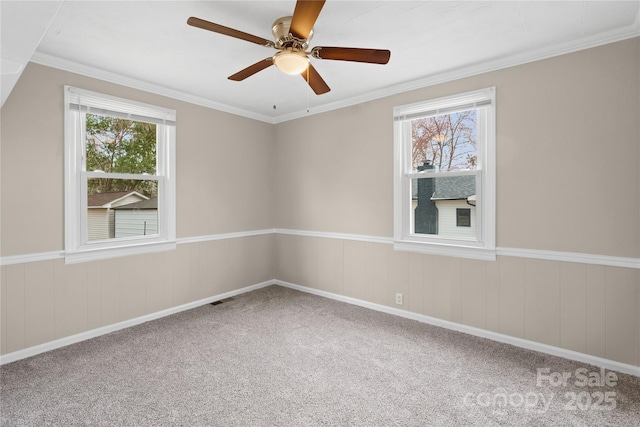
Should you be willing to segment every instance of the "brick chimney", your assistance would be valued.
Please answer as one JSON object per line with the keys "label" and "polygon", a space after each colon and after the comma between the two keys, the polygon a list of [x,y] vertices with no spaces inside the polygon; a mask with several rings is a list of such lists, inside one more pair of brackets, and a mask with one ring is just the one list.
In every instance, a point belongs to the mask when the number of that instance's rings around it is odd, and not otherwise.
{"label": "brick chimney", "polygon": [[[438,234],[438,211],[435,204],[431,199],[435,191],[435,178],[420,178],[417,182],[417,196],[418,202],[414,212],[414,218],[415,222],[414,227],[415,233],[424,234]],[[418,166],[417,171],[431,170],[435,169],[430,160],[425,160],[422,166]]]}

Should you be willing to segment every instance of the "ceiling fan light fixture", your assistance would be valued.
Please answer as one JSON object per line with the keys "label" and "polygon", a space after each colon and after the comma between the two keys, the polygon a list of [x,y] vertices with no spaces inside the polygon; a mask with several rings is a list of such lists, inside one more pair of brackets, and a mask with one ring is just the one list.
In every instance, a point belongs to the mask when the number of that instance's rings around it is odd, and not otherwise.
{"label": "ceiling fan light fixture", "polygon": [[388,63],[390,55],[390,50],[338,47],[327,47],[317,46],[309,51],[309,43],[313,35],[313,27],[326,0],[297,0],[294,11],[292,16],[287,16],[276,19],[272,25],[273,41],[218,24],[194,17],[190,17],[187,21],[188,25],[249,42],[268,48],[274,48],[278,50],[276,54],[259,61],[228,77],[231,81],[241,81],[273,65],[284,73],[291,75],[299,74],[318,96],[331,90],[311,63],[309,55],[317,59],[322,59],[380,64]]}
{"label": "ceiling fan light fixture", "polygon": [[274,54],[273,61],[277,68],[283,72],[290,75],[295,75],[301,73],[308,68],[309,61],[305,53],[300,51],[292,50],[284,50]]}

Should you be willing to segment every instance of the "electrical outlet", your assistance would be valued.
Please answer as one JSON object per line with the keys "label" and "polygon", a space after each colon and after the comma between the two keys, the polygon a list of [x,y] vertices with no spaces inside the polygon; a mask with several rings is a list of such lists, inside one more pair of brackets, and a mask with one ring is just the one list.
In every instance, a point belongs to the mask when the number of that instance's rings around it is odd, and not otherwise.
{"label": "electrical outlet", "polygon": [[399,305],[403,305],[403,294],[401,293],[396,293],[396,304]]}

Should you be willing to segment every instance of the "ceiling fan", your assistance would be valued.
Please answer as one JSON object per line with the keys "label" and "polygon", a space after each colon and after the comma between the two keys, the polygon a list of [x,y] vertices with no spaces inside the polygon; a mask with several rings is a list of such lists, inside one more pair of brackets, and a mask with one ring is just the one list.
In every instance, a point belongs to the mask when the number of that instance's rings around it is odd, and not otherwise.
{"label": "ceiling fan", "polygon": [[298,74],[302,76],[316,94],[320,95],[330,91],[329,87],[310,62],[309,58],[360,62],[378,64],[387,64],[390,57],[390,50],[317,46],[307,51],[313,32],[313,27],[326,0],[297,0],[293,15],[279,18],[272,24],[272,31],[275,41],[268,40],[260,37],[194,17],[189,17],[186,24],[261,45],[265,47],[278,49],[277,53],[254,64],[228,77],[230,80],[241,81],[273,65],[285,73],[294,75]]}

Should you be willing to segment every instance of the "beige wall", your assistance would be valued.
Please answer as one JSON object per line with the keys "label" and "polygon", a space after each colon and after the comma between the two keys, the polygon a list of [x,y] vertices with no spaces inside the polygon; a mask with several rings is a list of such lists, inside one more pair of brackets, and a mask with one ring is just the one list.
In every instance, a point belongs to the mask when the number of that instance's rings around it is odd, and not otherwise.
{"label": "beige wall", "polygon": [[1,268],[0,319],[1,330],[0,349],[2,355],[102,327],[125,321],[263,282],[273,278],[273,235],[257,236],[179,245],[175,251],[141,255],[68,265],[61,259],[8,265]]}
{"label": "beige wall", "polygon": [[[465,325],[640,367],[640,270],[607,266],[501,256],[492,262],[395,251],[390,244],[281,234],[276,236],[276,277],[283,281]],[[395,293],[402,293],[404,301],[402,307],[395,304]]]}
{"label": "beige wall", "polygon": [[349,233],[391,237],[393,233],[393,159],[392,108],[396,106],[492,86],[497,89],[497,245],[502,247],[585,253],[640,258],[640,156],[640,38],[626,41],[409,92],[351,107],[276,125],[276,224],[280,228]]}
{"label": "beige wall", "polygon": [[[129,99],[175,109],[177,114],[177,238],[186,238],[273,228],[272,172],[273,156],[273,125],[256,121],[74,74],[30,63],[1,110],[1,257],[64,250],[63,115],[63,88],[65,84]],[[0,281],[0,353],[5,354],[202,299],[273,279],[272,234],[207,242],[179,244],[175,251],[77,264],[66,265],[62,259],[22,263],[2,266]]]}
{"label": "beige wall", "polygon": [[5,256],[62,250],[64,245],[63,128],[63,88],[65,84],[177,110],[177,238],[262,229],[273,227],[272,189],[273,137],[274,130],[272,125],[51,68],[29,63],[1,111],[1,200],[2,204],[0,253]]}
{"label": "beige wall", "polygon": [[[615,257],[640,258],[640,86],[640,38],[421,89],[350,107],[276,125],[266,124],[58,70],[30,64],[2,109],[1,217],[2,256],[63,250],[63,198],[62,85],[67,84],[178,110],[178,165],[177,233],[179,238],[272,228],[391,237],[393,230],[393,167],[392,110],[394,106],[491,86],[497,87],[497,243],[499,247],[579,253]],[[393,251],[391,244],[278,234],[179,245],[176,251],[72,265],[56,259],[1,267],[1,350],[4,354],[274,278],[393,307],[395,292],[404,293],[406,310],[633,365],[640,366],[640,269],[501,256],[495,263]]]}
{"label": "beige wall", "polygon": [[276,125],[275,164],[275,215],[277,227],[282,228],[391,237],[393,233],[393,165],[392,104],[387,98]]}
{"label": "beige wall", "polygon": [[[640,256],[640,38],[626,41],[446,83],[277,125],[275,167],[276,226],[283,229],[393,237],[393,156],[392,107],[495,85],[497,94],[497,247],[633,258]],[[591,355],[640,366],[640,273],[638,269],[501,256],[494,263],[393,251],[391,244],[278,234],[276,238],[276,278],[285,281]],[[395,305],[395,293],[404,293],[404,306]]]}

